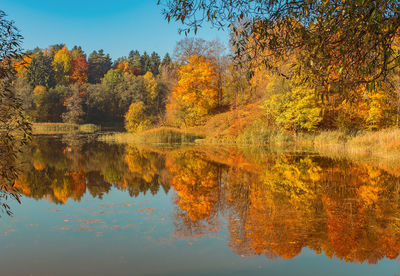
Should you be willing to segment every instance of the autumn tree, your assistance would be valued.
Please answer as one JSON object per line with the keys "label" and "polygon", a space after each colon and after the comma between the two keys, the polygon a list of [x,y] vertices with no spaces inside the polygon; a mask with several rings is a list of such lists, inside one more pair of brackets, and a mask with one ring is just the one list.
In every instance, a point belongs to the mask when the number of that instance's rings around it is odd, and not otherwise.
{"label": "autumn tree", "polygon": [[43,52],[53,60],[54,60],[55,55],[61,50],[67,46],[63,43],[59,43],[57,44],[51,45],[47,48],[42,50],[44,51]]}
{"label": "autumn tree", "polygon": [[108,102],[104,103],[108,106],[107,108],[111,114],[116,115],[123,115],[122,110],[119,110],[119,96],[121,85],[124,83],[125,77],[123,72],[117,69],[110,69],[104,76],[101,81],[103,88],[102,94],[108,98]]}
{"label": "autumn tree", "polygon": [[[265,96],[265,91],[258,93],[253,89],[249,80],[248,71],[243,67],[236,68],[233,63],[229,63],[227,67],[223,80],[222,88],[224,92],[222,100],[223,104],[227,104],[236,109],[240,106],[249,102],[252,97],[262,94],[261,98]],[[266,79],[264,74],[259,77]]]}
{"label": "autumn tree", "polygon": [[130,106],[128,111],[125,116],[125,127],[127,131],[132,132],[138,132],[147,129],[150,125],[151,123],[147,118],[145,111],[145,106],[143,102],[135,102],[130,105]]}
{"label": "autumn tree", "polygon": [[170,102],[167,107],[167,112],[175,118],[178,124],[189,126],[198,125],[202,123],[207,115],[211,114],[212,110],[217,106],[218,90],[217,84],[218,82],[218,77],[215,71],[214,65],[210,62],[206,61],[205,57],[195,55],[189,59],[189,63],[186,65],[182,65],[179,71],[180,78],[177,85],[174,88],[171,95]]}
{"label": "autumn tree", "polygon": [[85,57],[81,56],[72,59],[71,66],[71,72],[69,77],[71,82],[73,83],[77,83],[81,85],[87,83],[88,79],[88,74],[87,76],[89,64],[86,61]]}
{"label": "autumn tree", "polygon": [[171,91],[173,86],[176,84],[178,77],[177,69],[171,58],[167,52],[164,57],[160,65],[160,74],[158,78],[163,85],[167,88],[167,90]]}
{"label": "autumn tree", "polygon": [[129,62],[130,61],[125,60],[117,63],[116,69],[117,69],[127,74],[138,75],[139,75],[137,71],[135,69]]}
{"label": "autumn tree", "polygon": [[32,60],[32,56],[28,54],[25,54],[20,61],[17,61],[13,66],[16,72],[17,77],[21,79],[27,79],[27,74],[28,68]]}
{"label": "autumn tree", "polygon": [[154,111],[158,111],[159,105],[160,104],[158,99],[159,89],[158,84],[152,72],[147,72],[143,77],[145,87],[147,104],[149,105],[150,109],[153,109]]}
{"label": "autumn tree", "polygon": [[396,89],[393,89],[393,87],[386,85],[379,85],[381,86],[372,91],[369,91],[365,89],[361,89],[365,98],[367,98],[365,101],[365,105],[368,113],[364,115],[365,123],[366,128],[373,130],[377,130],[386,128],[396,126],[397,122],[397,117],[398,101],[396,93]]}
{"label": "autumn tree", "polygon": [[124,77],[122,71],[118,69],[110,69],[104,76],[101,81],[103,85],[107,87],[108,88],[113,89],[120,83],[121,83]]}
{"label": "autumn tree", "polygon": [[285,129],[297,131],[315,131],[322,119],[321,101],[314,89],[304,86],[297,85],[289,82],[279,76],[275,76],[275,79],[270,80],[269,85],[265,88],[269,93],[265,101],[264,106],[266,110],[266,114],[271,123],[273,123]]}
{"label": "autumn tree", "polygon": [[69,75],[71,70],[71,66],[72,58],[71,53],[67,48],[65,45],[64,47],[55,53],[52,65],[54,69],[55,74],[55,78],[56,84],[61,85],[67,85],[69,82]]}

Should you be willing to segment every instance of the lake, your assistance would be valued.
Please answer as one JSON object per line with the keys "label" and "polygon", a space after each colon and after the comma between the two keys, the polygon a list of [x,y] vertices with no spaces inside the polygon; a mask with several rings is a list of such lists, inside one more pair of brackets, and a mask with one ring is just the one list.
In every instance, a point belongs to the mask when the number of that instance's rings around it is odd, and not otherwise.
{"label": "lake", "polygon": [[0,254],[1,275],[255,275],[327,275],[391,275],[398,275],[400,271],[398,256],[400,252],[400,169],[376,164],[370,160],[356,161],[329,158],[310,151],[266,148],[239,148],[199,146],[141,146],[108,144],[97,141],[95,136],[64,135],[60,136],[37,136],[21,155],[21,173],[15,185],[21,192],[21,204],[14,200],[8,200],[13,215],[2,214],[0,221]]}

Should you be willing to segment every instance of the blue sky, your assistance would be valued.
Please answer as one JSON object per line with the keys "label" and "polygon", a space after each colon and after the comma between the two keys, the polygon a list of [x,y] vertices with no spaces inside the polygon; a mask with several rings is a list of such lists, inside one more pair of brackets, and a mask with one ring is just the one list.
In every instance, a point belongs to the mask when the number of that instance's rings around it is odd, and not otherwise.
{"label": "blue sky", "polygon": [[[175,22],[169,23],[162,17],[162,7],[157,6],[157,0],[116,0],[110,1],[90,0],[1,0],[1,9],[7,13],[10,19],[14,20],[24,38],[23,48],[32,49],[37,46],[43,49],[49,45],[63,42],[69,47],[80,45],[88,53],[94,50],[103,49],[114,59],[128,55],[129,51],[133,49],[150,52],[155,51],[162,55],[168,52],[172,53],[175,43],[184,37],[184,34],[179,35],[178,30],[181,25]],[[209,40],[218,38],[226,44],[228,40],[228,33],[214,29],[209,26],[205,26],[199,31],[197,36]]]}

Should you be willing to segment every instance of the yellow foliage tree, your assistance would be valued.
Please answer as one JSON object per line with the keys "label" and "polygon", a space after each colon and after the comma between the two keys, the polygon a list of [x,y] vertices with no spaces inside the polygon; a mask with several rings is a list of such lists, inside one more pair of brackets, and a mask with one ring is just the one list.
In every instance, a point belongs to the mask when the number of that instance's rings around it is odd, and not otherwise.
{"label": "yellow foliage tree", "polygon": [[68,75],[70,73],[71,67],[72,57],[71,52],[66,48],[68,47],[64,47],[56,53],[52,64],[55,72],[55,76],[57,84],[61,84],[63,85],[68,84],[69,80]]}
{"label": "yellow foliage tree", "polygon": [[143,102],[139,101],[140,102],[135,102],[131,104],[128,111],[125,115],[125,127],[127,131],[132,132],[136,132],[144,130],[150,126],[151,122],[147,119],[146,118],[145,107]]}
{"label": "yellow foliage tree", "polygon": [[124,62],[120,62],[116,67],[116,69],[117,69],[127,74],[135,75],[134,74],[135,72],[133,67],[132,66],[128,61],[122,61]]}
{"label": "yellow foliage tree", "polygon": [[277,90],[267,97],[264,104],[268,118],[274,123],[286,129],[298,131],[302,130],[311,131],[315,131],[322,118],[321,100],[315,90],[304,85],[297,85],[292,83],[288,83],[284,80],[277,77],[271,82],[274,83],[273,90]]}
{"label": "yellow foliage tree", "polygon": [[365,117],[366,127],[369,129],[375,130],[385,128],[392,126],[396,124],[396,113],[398,107],[397,96],[393,88],[391,88],[382,86],[372,91],[367,91],[363,89],[367,99],[368,112]]}
{"label": "yellow foliage tree", "polygon": [[152,72],[148,71],[143,77],[145,88],[147,101],[147,105],[153,110],[157,110],[159,109],[159,105],[157,100],[159,92],[158,84]]}

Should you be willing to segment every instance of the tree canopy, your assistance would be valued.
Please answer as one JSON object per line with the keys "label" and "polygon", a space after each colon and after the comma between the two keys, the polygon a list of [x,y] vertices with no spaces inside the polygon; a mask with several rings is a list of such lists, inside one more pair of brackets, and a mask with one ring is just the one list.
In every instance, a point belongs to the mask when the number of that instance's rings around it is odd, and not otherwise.
{"label": "tree canopy", "polygon": [[180,30],[186,33],[196,32],[206,21],[219,28],[231,28],[233,35],[233,42],[238,60],[242,62],[248,59],[253,59],[257,56],[261,56],[260,61],[270,67],[276,67],[276,59],[286,59],[294,54],[299,55],[292,71],[298,75],[303,71],[301,81],[311,80],[312,84],[324,92],[334,88],[339,89],[365,84],[371,85],[387,77],[391,70],[400,65],[400,52],[393,47],[395,37],[399,35],[400,27],[400,19],[399,14],[400,2],[396,0],[332,0],[322,1],[242,0],[199,0],[195,1],[177,0],[159,0],[158,3],[164,5],[164,15],[168,21],[172,20],[181,21],[184,27]]}

